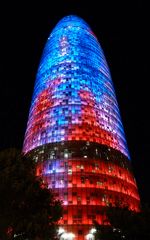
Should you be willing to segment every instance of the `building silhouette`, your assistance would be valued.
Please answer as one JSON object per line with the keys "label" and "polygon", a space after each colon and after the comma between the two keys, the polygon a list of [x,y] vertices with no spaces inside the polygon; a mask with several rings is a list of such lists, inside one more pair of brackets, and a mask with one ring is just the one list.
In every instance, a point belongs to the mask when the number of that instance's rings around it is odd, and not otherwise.
{"label": "building silhouette", "polygon": [[135,211],[139,210],[140,201],[135,179],[131,168],[130,157],[126,141],[117,101],[109,69],[102,49],[96,37],[86,22],[77,16],[67,16],[60,20],[49,36],[43,52],[37,73],[25,137],[24,141],[23,152],[32,156],[37,163],[37,175],[41,175],[50,188],[53,188],[57,197],[63,200],[63,217],[60,221],[60,225],[65,231],[61,237],[65,239],[72,238],[79,239],[92,238],[91,231],[94,219],[102,224],[105,222],[105,216],[102,211],[110,204],[114,206],[117,204],[128,205],[131,210]]}

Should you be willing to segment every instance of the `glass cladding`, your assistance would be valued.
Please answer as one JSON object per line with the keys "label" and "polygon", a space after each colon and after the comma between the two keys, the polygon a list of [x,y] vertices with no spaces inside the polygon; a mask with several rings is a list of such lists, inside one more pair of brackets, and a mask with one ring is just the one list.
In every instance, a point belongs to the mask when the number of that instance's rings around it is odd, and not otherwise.
{"label": "glass cladding", "polygon": [[130,159],[116,98],[108,66],[102,49],[96,37],[89,27],[81,18],[74,16],[67,16],[60,21],[53,30],[48,39],[43,52],[36,78],[34,90],[25,137],[23,150],[25,153],[35,148],[44,144],[63,141],[82,140],[104,144],[120,151]]}
{"label": "glass cladding", "polygon": [[[53,189],[57,198],[63,200],[63,216],[58,224],[66,230],[64,234],[72,232],[75,236],[70,240],[85,240],[91,230],[94,220],[101,224],[110,224],[106,220],[105,210],[110,205],[115,206],[119,204],[123,206],[128,206],[130,210],[139,211],[140,207],[140,200],[135,179],[133,175],[129,159],[130,159],[115,93],[108,66],[102,49],[97,39],[87,24],[80,18],[76,16],[67,16],[60,21],[53,30],[49,37],[44,49],[37,73],[24,143],[23,152],[31,156],[36,163],[36,175],[42,177],[43,181],[48,187]],[[69,239],[65,235],[61,235],[61,240]]]}

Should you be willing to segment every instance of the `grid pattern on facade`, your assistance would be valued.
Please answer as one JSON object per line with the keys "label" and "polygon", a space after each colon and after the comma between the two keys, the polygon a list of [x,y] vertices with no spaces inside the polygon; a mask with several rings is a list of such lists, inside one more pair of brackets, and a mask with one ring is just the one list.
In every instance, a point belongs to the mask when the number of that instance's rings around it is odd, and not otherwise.
{"label": "grid pattern on facade", "polygon": [[119,112],[117,101],[115,95],[109,70],[102,49],[92,31],[83,22],[73,18],[60,22],[51,34],[48,40],[44,50],[38,71],[35,86],[24,144],[24,153],[46,143],[75,140],[82,140],[94,142],[110,146],[121,151],[129,158],[129,155]]}
{"label": "grid pattern on facade", "polygon": [[93,224],[93,219],[102,224],[106,223],[104,211],[109,205],[115,206],[119,204],[122,206],[127,205],[132,211],[139,211],[140,207],[140,201],[135,179],[132,170],[129,159],[130,159],[115,93],[110,73],[103,51],[94,34],[86,23],[81,19],[75,16],[67,16],[58,23],[50,35],[44,49],[37,74],[35,84],[23,147],[23,153],[31,156],[37,164],[36,175],[42,176],[43,180],[50,188],[54,189],[56,196],[63,201],[63,217],[60,221],[60,225],[64,227],[66,231],[73,232],[77,240],[84,240]]}

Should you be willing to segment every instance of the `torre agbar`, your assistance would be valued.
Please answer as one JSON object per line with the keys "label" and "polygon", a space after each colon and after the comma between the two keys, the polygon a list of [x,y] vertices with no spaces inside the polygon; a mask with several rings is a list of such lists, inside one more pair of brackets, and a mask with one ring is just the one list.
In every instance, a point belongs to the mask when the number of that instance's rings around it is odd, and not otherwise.
{"label": "torre agbar", "polygon": [[63,231],[62,238],[87,239],[92,235],[93,220],[96,220],[99,224],[104,224],[105,218],[104,210],[110,205],[114,206],[119,203],[122,205],[127,205],[132,211],[139,211],[140,200],[134,176],[131,167],[129,154],[122,123],[110,72],[102,49],[96,37],[86,22],[78,16],[70,15],[60,20],[51,33],[46,43],[41,59],[37,73],[24,142],[23,149],[24,154],[32,156],[37,164],[37,175],[42,176],[44,182],[48,184],[48,187],[54,189],[57,198],[63,200],[63,216],[59,223]]}

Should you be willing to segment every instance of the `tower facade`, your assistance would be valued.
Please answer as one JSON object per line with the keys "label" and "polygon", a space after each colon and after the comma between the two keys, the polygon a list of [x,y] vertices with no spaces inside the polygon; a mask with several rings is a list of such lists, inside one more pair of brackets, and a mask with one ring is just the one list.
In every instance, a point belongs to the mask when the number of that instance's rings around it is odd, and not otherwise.
{"label": "tower facade", "polygon": [[58,23],[51,33],[45,46],[37,73],[25,137],[24,141],[23,152],[32,156],[37,163],[37,174],[41,175],[50,188],[53,188],[57,197],[63,200],[63,206],[64,210],[60,225],[68,232],[72,232],[75,239],[84,239],[90,231],[94,220],[102,224],[106,217],[102,213],[105,208],[111,203],[114,207],[116,203],[128,205],[131,210],[138,211],[140,201],[135,180],[131,169],[130,158],[114,89],[109,69],[102,49],[96,37],[86,22],[76,16],[71,15],[63,18]]}

